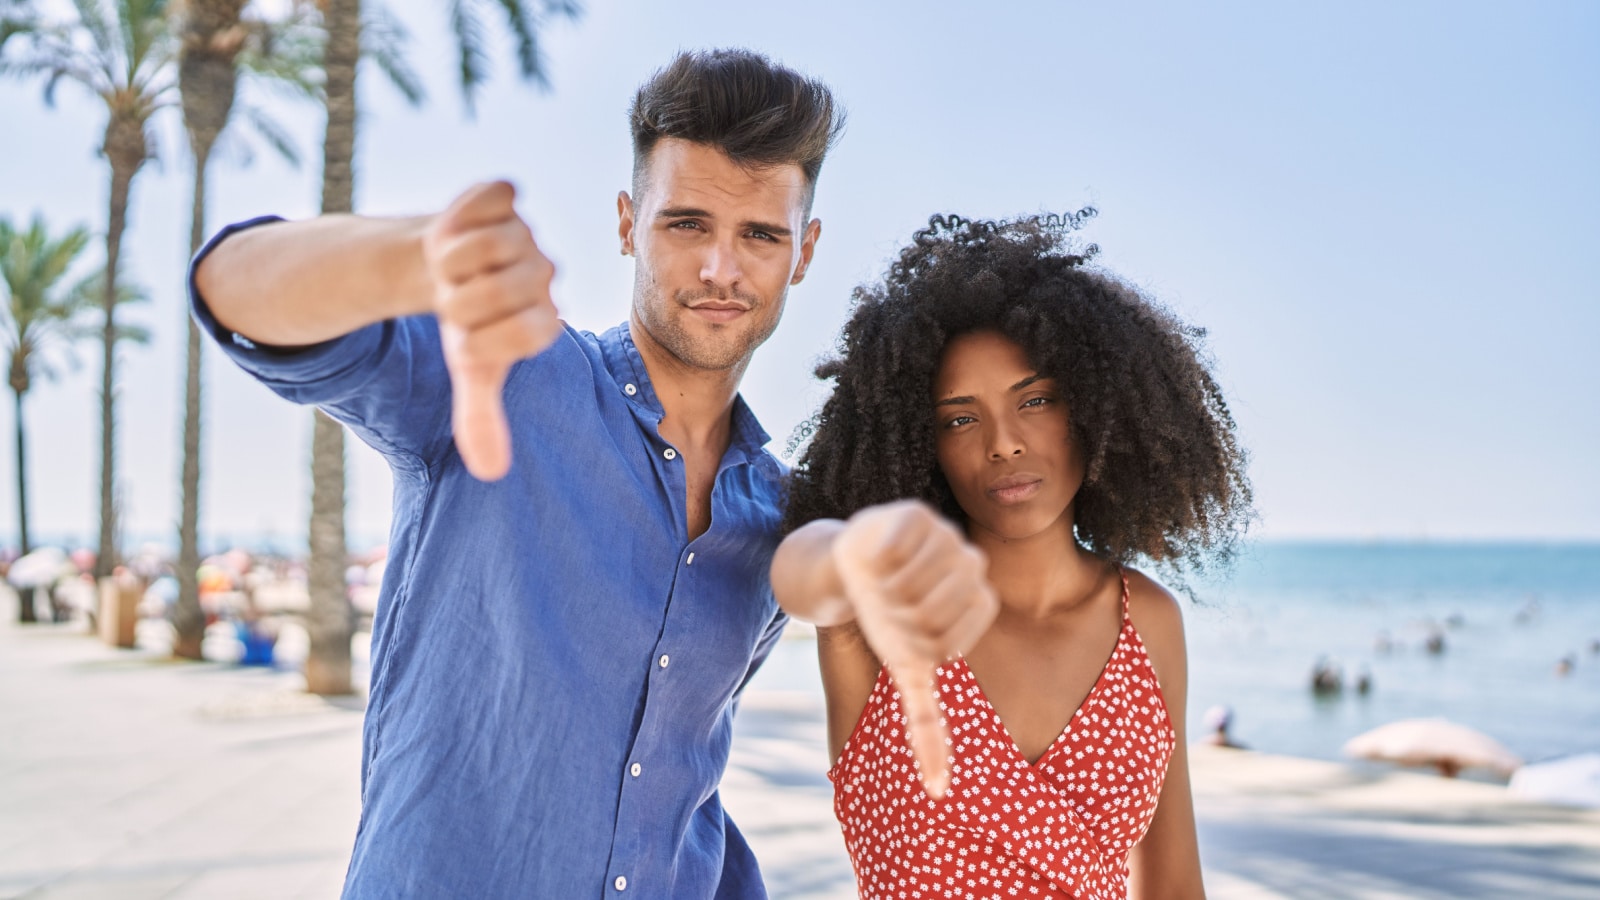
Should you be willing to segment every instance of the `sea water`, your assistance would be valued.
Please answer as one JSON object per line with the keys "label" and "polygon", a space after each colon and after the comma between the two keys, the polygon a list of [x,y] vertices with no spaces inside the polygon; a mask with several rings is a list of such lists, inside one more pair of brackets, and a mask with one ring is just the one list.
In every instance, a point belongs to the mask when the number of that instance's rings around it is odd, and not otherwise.
{"label": "sea water", "polygon": [[[1192,740],[1205,734],[1204,713],[1212,706],[1227,705],[1233,712],[1232,737],[1255,750],[1337,760],[1346,739],[1399,718],[1441,716],[1485,732],[1528,761],[1600,750],[1600,653],[1590,647],[1600,640],[1600,545],[1412,544],[1260,544],[1249,547],[1225,578],[1194,585],[1200,602],[1184,601],[1189,663],[1187,726]],[[751,686],[821,693],[812,641],[784,641]],[[1311,672],[1320,658],[1343,670],[1344,690],[1319,696],[1311,690]],[[1353,682],[1364,669],[1372,686],[1358,694]],[[1429,653],[1427,638],[1442,635],[1443,649]]]}

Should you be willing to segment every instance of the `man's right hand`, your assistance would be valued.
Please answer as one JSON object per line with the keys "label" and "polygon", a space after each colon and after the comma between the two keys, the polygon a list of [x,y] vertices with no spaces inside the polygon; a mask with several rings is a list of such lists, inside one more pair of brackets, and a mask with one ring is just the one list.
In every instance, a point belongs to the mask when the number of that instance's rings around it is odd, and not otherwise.
{"label": "man's right hand", "polygon": [[476,185],[463,193],[428,225],[423,238],[424,261],[434,288],[434,305],[453,394],[452,429],[459,452],[469,472],[487,482],[505,476],[511,464],[511,442],[502,396],[506,375],[515,363],[542,351],[556,340],[562,327],[549,291],[555,268],[539,249],[529,229],[514,210],[515,188],[504,181]]}
{"label": "man's right hand", "polygon": [[905,501],[867,508],[855,514],[832,543],[833,558],[864,639],[888,669],[898,689],[907,721],[908,737],[928,794],[941,799],[949,783],[945,729],[939,711],[934,669],[949,658],[968,651],[989,627],[998,611],[998,599],[987,579],[987,557],[925,503]]}

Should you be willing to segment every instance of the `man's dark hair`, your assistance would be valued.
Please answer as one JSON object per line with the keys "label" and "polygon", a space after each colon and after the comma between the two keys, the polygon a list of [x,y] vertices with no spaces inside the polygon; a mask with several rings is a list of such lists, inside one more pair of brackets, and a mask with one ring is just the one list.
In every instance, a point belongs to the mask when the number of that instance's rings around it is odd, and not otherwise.
{"label": "man's dark hair", "polygon": [[1251,516],[1251,495],[1233,419],[1199,345],[1204,332],[1183,322],[1132,287],[1089,265],[1097,247],[1074,247],[1069,237],[1094,210],[997,222],[936,215],[901,254],[882,283],[856,289],[856,307],[840,338],[840,355],[819,365],[816,375],[837,383],[821,411],[799,430],[796,440],[811,439],[793,473],[783,525],[785,533],[817,518],[845,518],[867,506],[908,498],[923,499],[958,523],[966,519],[937,463],[933,386],[947,341],[964,333],[992,329],[1019,345],[1039,374],[1054,379],[1086,462],[1086,474],[1074,503],[1076,537],[1084,547],[1114,562],[1150,559],[1191,596],[1185,576],[1228,561]]}
{"label": "man's dark hair", "polygon": [[844,117],[825,84],[773,63],[762,55],[742,48],[683,52],[638,89],[629,115],[634,149],[633,183],[636,196],[644,190],[643,178],[653,149],[661,138],[673,138],[716,147],[738,164],[756,169],[792,163],[802,168],[807,185],[807,206],[827,151],[843,129]]}

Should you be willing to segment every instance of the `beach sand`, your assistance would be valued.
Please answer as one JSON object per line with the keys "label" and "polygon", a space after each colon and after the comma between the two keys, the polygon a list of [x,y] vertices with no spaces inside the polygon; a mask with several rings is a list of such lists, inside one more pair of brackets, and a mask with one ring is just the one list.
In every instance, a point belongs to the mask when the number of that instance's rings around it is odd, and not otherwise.
{"label": "beach sand", "polygon": [[[327,702],[299,694],[300,675],[217,664],[178,664],[147,651],[116,651],[83,634],[81,625],[17,626],[10,592],[0,594],[0,898],[323,898],[337,896],[358,817],[359,701]],[[1600,813],[1520,802],[1499,786],[1343,764],[1196,747],[1192,769],[1208,891],[1211,898],[1572,898],[1600,896]],[[810,694],[767,691],[746,696],[723,794],[727,806],[759,855],[774,898],[853,898],[852,876],[830,807],[820,703]]]}

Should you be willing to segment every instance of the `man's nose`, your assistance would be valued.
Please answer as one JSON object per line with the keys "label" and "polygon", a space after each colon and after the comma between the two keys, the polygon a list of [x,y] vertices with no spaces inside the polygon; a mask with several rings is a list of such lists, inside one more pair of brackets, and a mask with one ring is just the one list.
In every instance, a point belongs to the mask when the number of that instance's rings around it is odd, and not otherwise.
{"label": "man's nose", "polygon": [[706,285],[730,290],[740,282],[742,271],[736,250],[730,242],[718,240],[710,243],[706,250],[702,261],[701,280]]}

